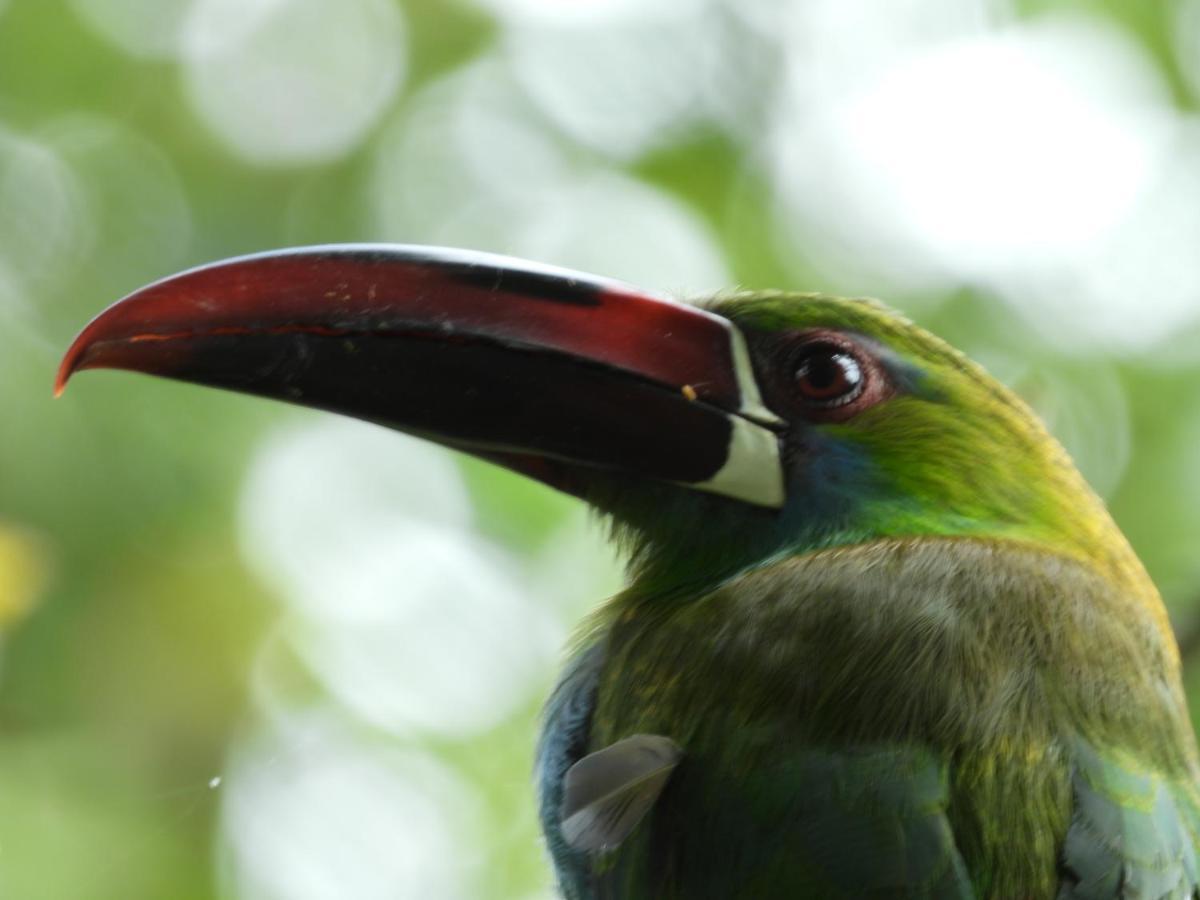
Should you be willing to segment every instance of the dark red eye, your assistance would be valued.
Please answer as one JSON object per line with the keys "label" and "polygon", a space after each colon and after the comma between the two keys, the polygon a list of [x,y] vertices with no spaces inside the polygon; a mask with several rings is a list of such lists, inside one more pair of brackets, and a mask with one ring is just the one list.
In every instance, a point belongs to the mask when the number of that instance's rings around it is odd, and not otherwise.
{"label": "dark red eye", "polygon": [[820,408],[833,408],[851,403],[861,395],[866,385],[866,375],[863,364],[849,351],[836,345],[818,342],[805,347],[796,363],[794,378],[797,392],[808,405]]}

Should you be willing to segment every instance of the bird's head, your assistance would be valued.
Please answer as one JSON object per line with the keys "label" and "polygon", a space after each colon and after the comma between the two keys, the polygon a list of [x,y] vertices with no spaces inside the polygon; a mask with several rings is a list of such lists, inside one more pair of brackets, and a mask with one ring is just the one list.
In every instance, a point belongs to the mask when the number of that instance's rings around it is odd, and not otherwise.
{"label": "bird's head", "polygon": [[144,288],[107,309],[80,334],[62,363],[58,388],[78,369],[105,367],[130,369],[283,399],[371,420],[481,456],[583,498],[611,518],[640,578],[676,582],[714,579],[782,555],[885,538],[963,537],[1036,543],[1134,578],[1137,565],[1106,513],[1057,443],[1013,394],[945,343],[876,303],[805,294],[753,293],[687,306],[619,283],[489,255],[420,248],[367,245],[308,248],[240,258],[185,272]]}

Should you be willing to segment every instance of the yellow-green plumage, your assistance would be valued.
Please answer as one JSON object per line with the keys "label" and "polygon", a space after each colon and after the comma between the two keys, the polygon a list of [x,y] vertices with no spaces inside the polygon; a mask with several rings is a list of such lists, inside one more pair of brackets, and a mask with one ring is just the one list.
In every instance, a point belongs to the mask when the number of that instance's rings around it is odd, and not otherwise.
{"label": "yellow-green plumage", "polygon": [[669,735],[685,755],[647,820],[616,851],[584,858],[557,848],[567,896],[649,898],[762,897],[946,897],[1013,898],[1192,897],[1197,885],[1197,756],[1180,684],[1178,652],[1157,592],[1104,507],[1024,403],[951,348],[876,304],[806,295],[746,295],[710,305],[739,326],[759,360],[782,335],[834,328],[877,349],[901,385],[894,395],[844,422],[806,424],[787,505],[781,515],[733,514],[723,500],[651,490],[652,500],[599,493],[596,503],[612,512],[633,557],[633,583],[599,614],[588,633],[594,691],[583,750],[595,750],[636,732]]}

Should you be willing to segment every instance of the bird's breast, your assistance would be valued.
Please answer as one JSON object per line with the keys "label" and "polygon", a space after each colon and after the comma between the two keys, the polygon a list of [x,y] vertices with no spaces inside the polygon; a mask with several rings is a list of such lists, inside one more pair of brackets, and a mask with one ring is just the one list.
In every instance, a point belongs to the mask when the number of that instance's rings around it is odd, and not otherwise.
{"label": "bird's breast", "polygon": [[[857,846],[857,875],[863,877],[864,859],[896,862],[894,839],[928,848],[928,877],[960,878],[980,868],[1007,867],[1009,883],[1040,884],[1052,893],[1056,849],[1067,827],[1070,807],[1069,737],[1102,721],[1107,728],[1169,728],[1176,712],[1163,700],[1162,679],[1133,665],[1155,641],[1154,624],[1140,620],[1109,584],[1079,565],[1022,548],[948,540],[886,543],[821,552],[757,570],[685,602],[626,597],[608,632],[590,736],[594,748],[638,732],[670,736],[685,754],[654,815],[620,856],[615,872],[655,866],[664,887],[686,878],[690,897],[745,895],[708,893],[705,885],[727,878],[727,863],[744,876],[770,871],[773,880],[831,897],[849,859],[842,844]],[[1028,835],[1029,854],[1004,856],[1002,833]],[[1094,624],[1104,617],[1125,620],[1118,629]],[[801,865],[797,847],[809,847],[811,859]]]}

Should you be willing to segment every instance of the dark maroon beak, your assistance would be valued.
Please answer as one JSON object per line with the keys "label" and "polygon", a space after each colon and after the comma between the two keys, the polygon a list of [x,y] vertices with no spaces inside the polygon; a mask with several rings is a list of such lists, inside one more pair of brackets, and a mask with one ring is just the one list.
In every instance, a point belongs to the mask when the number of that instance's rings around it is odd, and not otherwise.
{"label": "dark maroon beak", "polygon": [[600,468],[689,485],[764,506],[781,506],[783,491],[775,417],[761,402],[741,332],[719,316],[613,281],[497,256],[446,249],[382,245],[339,245],[287,250],[227,260],[178,274],[135,292],[100,314],[76,338],[60,366],[55,393],[61,393],[73,372],[91,368],[127,369],[271,397],[370,420],[483,456],[574,493],[583,493],[588,474]]}

